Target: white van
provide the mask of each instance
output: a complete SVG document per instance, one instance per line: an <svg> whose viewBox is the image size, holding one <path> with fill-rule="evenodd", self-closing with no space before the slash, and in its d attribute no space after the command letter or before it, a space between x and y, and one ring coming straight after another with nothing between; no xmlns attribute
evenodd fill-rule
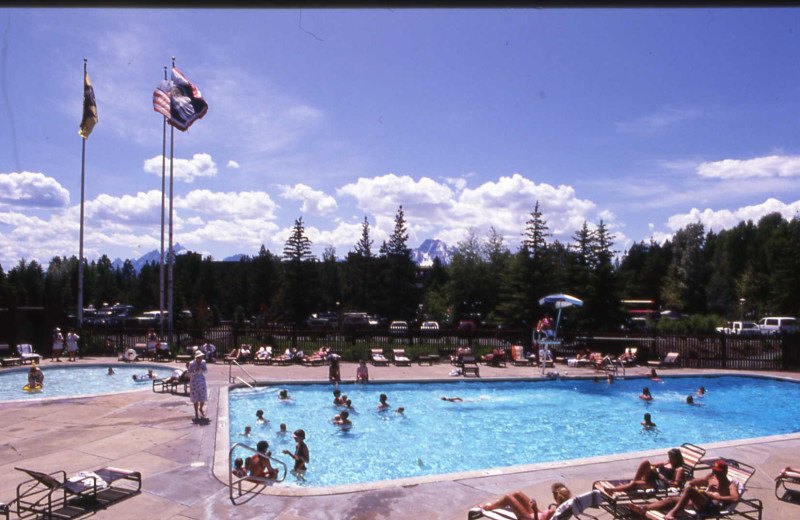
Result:
<svg viewBox="0 0 800 520"><path fill-rule="evenodd" d="M761 319L760 319L758 323L761 334L782 334L795 333L800 329L796 319L791 317L766 317Z"/></svg>

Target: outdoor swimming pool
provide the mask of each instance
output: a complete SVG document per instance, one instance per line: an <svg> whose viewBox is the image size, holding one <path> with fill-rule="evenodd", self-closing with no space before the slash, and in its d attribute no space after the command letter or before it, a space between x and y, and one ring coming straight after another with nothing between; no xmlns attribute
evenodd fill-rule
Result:
<svg viewBox="0 0 800 520"><path fill-rule="evenodd" d="M151 388L151 381L137 382L132 379L133 375L146 374L148 369L152 368L155 374L161 377L170 377L175 366L147 364L113 365L115 375L107 375L108 365L80 365L62 364L57 366L46 362L40 365L45 377L43 391L34 393L25 392L21 388L27 384L27 374L29 367L4 371L0 373L0 401L13 400L33 400L47 398L75 397Z"/></svg>
<svg viewBox="0 0 800 520"><path fill-rule="evenodd" d="M339 388L353 400L352 427L346 431L328 422L340 409L332 405L332 385L285 385L293 399L289 402L278 401L279 386L230 390L230 445L238 441L253 446L261 439L267 440L274 455L291 466L289 457L280 453L283 449L294 450L293 437L277 433L280 423L286 423L289 432L302 427L306 431L311 460L304 482L290 475L282 486L329 486L502 467L671 447L687 442L700 445L713 442L800 432L800 384L779 380L732 376L668 378L659 383L646 379L628 379L612 383L575 380L504 382L452 382L343 385ZM694 394L702 384L709 392L703 397L695 397L700 406L685 405L686 395ZM380 393L387 393L392 412L376 411ZM644 413L650 413L658 428L648 432L640 426ZM649 387L655 399L647 403L637 397L645 385ZM258 426L254 418L260 408L270 423ZM442 401L440 396L459 396L467 401L458 403ZM249 439L240 434L247 424L254 429ZM407 409L403 415L393 412L399 405ZM246 457L244 450L234 456Z"/></svg>

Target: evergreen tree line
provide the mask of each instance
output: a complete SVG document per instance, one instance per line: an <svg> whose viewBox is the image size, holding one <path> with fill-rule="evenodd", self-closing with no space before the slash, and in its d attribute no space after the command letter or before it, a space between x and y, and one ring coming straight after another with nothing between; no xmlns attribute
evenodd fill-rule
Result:
<svg viewBox="0 0 800 520"><path fill-rule="evenodd" d="M508 327L529 327L553 309L540 307L537 301L546 294L565 292L584 300L584 307L569 309L569 327L582 331L617 331L626 318L621 299L654 300L656 309L670 309L688 314L712 314L731 319L743 313L751 317L771 314L798 316L800 306L800 219L787 220L777 213L716 233L706 231L700 222L687 225L665 243L637 242L618 259L612 236L602 219L594 227L585 222L567 244L550 239L549 229L537 202L527 221L519 248L513 252L493 227L485 238L472 231L458 244L449 266L435 260L431 268L421 269L411 260L406 219L401 205L397 211L393 233L375 252L368 219L364 218L361 237L342 260L331 246L325 249L320 260L313 254L300 217L280 256L262 247L257 255L234 262L219 262L192 252L178 256L174 263L174 308L191 310L195 327L211 327L221 319L300 325L314 312L366 312L392 320L420 321L427 318L449 326L464 320L496 322ZM49 315L64 318L75 313L78 259L55 256L45 270L38 262L22 260L6 273L0 267L0 307L45 306ZM150 262L137 273L129 260L116 269L106 255L84 265L84 301L99 308L104 302L130 304L140 311L159 307L159 265Z"/></svg>

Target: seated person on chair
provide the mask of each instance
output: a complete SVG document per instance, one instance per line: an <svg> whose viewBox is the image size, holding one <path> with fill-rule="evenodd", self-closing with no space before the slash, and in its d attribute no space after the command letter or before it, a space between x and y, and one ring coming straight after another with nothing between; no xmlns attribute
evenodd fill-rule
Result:
<svg viewBox="0 0 800 520"><path fill-rule="evenodd" d="M271 478L272 479L277 478L278 474L278 469L272 467L269 458L272 452L268 451L269 445L267 441L262 440L258 442L256 449L258 453L247 459L246 468L251 477Z"/></svg>
<svg viewBox="0 0 800 520"><path fill-rule="evenodd" d="M728 505L739 501L739 492L737 484L729 480L727 476L728 466L723 460L717 460L712 467L712 472L707 476L690 480L679 497L671 497L655 502L642 505L632 504L628 507L635 513L643 515L650 510L659 510L670 508L669 512L664 516L665 520L675 520L677 513L684 510L686 506L691 505L700 515L717 515Z"/></svg>
<svg viewBox="0 0 800 520"><path fill-rule="evenodd" d="M649 460L645 460L641 462L632 481L615 487L611 489L616 492L625 492L636 489L664 489L668 487L680 486L684 478L683 459L681 451L677 448L673 448L668 451L668 461L651 464Z"/></svg>
<svg viewBox="0 0 800 520"><path fill-rule="evenodd" d="M548 520L554 516L557 509L556 507L551 507L544 511L539 511L536 501L528 497L520 491L505 495L498 500L479 505L485 510L508 508L521 520ZM552 485L552 493L557 505L559 506L571 498L571 492L564 484L559 482Z"/></svg>

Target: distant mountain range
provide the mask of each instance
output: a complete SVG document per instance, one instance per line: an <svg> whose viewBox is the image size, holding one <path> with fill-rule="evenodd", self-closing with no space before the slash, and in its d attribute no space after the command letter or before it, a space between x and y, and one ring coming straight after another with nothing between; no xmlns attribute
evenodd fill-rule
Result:
<svg viewBox="0 0 800 520"><path fill-rule="evenodd" d="M439 258L443 264L449 264L455 249L449 247L443 241L436 239L425 239L419 247L411 250L411 259L421 267L431 267L435 258ZM158 263L160 255L158 250L152 250L139 258L131 261L136 272L139 272L144 265L153 262ZM221 261L230 262L237 262L248 255L239 253L225 258ZM177 256L190 252L179 244L176 243L173 247ZM118 258L112 262L112 266L121 268L124 264L125 260Z"/></svg>

